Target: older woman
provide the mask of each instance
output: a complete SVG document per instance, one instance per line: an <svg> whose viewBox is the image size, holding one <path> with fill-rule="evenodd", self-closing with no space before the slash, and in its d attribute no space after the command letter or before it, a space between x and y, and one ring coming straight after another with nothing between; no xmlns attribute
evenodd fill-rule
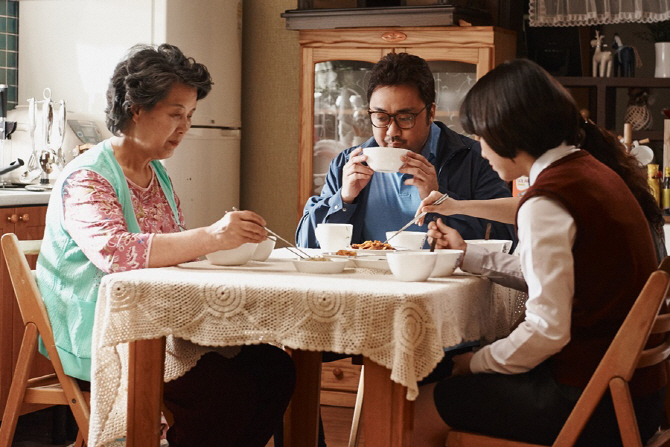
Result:
<svg viewBox="0 0 670 447"><path fill-rule="evenodd" d="M92 330L97 293L101 277L109 273L145 268L169 266L188 261L215 250L234 248L246 242L260 242L266 238L264 218L250 211L230 212L208 227L185 230L178 200L166 171L158 160L170 158L188 130L198 101L208 95L212 82L206 67L183 55L177 47L165 44L157 47L140 45L134 47L115 69L107 93L107 126L114 135L68 164L57 180L48 208L45 235L37 267L37 278L51 321L58 350L66 373L83 381L90 381ZM164 385L164 402L175 418L167 436L170 446L265 446L280 421L292 393L295 377L292 361L286 353L272 345L244 346L226 355L215 352L206 353L188 373Z"/></svg>

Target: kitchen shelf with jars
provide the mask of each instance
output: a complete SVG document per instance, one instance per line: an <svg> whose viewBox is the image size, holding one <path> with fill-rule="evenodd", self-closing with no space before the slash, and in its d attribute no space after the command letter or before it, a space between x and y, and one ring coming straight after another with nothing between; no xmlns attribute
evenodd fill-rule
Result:
<svg viewBox="0 0 670 447"><path fill-rule="evenodd" d="M342 150L364 142L373 135L369 121L366 87L368 71L382 56L390 52L409 52L420 56L428 62L436 81L437 120L461 132L457 110L466 93L478 79L504 60L513 59L516 54L516 32L491 26L459 26L459 10L445 6L446 13L438 16L442 22L428 26L416 26L417 17L431 10L433 14L441 7L402 8L393 14L376 14L369 8L356 10L287 11L282 15L286 20L287 29L298 30L301 51L299 173L297 218L301 218L303 208L309 197L320 193L324 183L329 164ZM358 12L369 19L364 27L351 26L353 16ZM339 22L345 12L349 18L349 27ZM405 20L398 11L407 12Z"/></svg>

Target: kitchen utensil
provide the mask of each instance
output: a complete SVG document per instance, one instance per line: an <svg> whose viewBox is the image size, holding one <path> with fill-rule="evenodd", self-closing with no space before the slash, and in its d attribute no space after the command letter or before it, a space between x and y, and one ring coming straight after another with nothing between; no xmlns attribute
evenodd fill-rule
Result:
<svg viewBox="0 0 670 447"><path fill-rule="evenodd" d="M396 250L418 250L423 249L427 236L426 231L404 231L395 237L391 231L390 231L386 233L387 238L393 236L393 238L389 244Z"/></svg>
<svg viewBox="0 0 670 447"><path fill-rule="evenodd" d="M429 278L434 269L437 257L437 253L430 253L424 250L418 251L396 251L387 253L387 260L391 271L394 277L400 281L424 281Z"/></svg>
<svg viewBox="0 0 670 447"><path fill-rule="evenodd" d="M3 175L12 171L24 165L24 163L22 159L18 158L18 159L12 162L8 165L4 167L0 168L0 175Z"/></svg>
<svg viewBox="0 0 670 447"><path fill-rule="evenodd" d="M264 227L267 232L274 236L279 240L287 244L287 249L293 253L298 255L301 258L305 259L312 258L311 256L290 242L271 230L266 227Z"/></svg>
<svg viewBox="0 0 670 447"><path fill-rule="evenodd" d="M37 160L35 145L35 132L37 123L36 116L36 103L35 98L29 98L28 121L29 132L31 143L31 154L27 165L28 171L32 171L38 169L39 167ZM28 174L27 171L22 174L22 177Z"/></svg>
<svg viewBox="0 0 670 447"><path fill-rule="evenodd" d="M422 212L405 225L399 230L389 237L388 236L387 240L383 242L386 243L393 238L408 228L413 224L414 224L419 220L427 215L427 212ZM439 205L450 196L446 193L439 198L431 205Z"/></svg>
<svg viewBox="0 0 670 447"><path fill-rule="evenodd" d="M65 160L62 148L65 136L66 120L66 103L64 99L58 102L59 106L57 124L58 139L58 143L56 146L56 160L58 167L62 169L65 164Z"/></svg>
<svg viewBox="0 0 670 447"><path fill-rule="evenodd" d="M326 252L336 252L339 250L345 249L350 246L353 229L353 224L326 223L322 223L317 225L315 232L317 239L322 250Z"/></svg>

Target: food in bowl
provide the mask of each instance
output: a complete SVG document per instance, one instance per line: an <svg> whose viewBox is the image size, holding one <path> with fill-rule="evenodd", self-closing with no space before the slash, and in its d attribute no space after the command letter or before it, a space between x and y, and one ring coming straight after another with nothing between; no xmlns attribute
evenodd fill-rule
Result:
<svg viewBox="0 0 670 447"><path fill-rule="evenodd" d="M444 277L452 275L455 270L460 264L463 254L463 250L447 249L439 249L434 251L437 255L435 266L430 276L431 277Z"/></svg>
<svg viewBox="0 0 670 447"><path fill-rule="evenodd" d="M418 250L423 248L427 237L427 232L404 231L394 236L397 231L390 231L385 233L388 240L389 238L389 243L396 249Z"/></svg>
<svg viewBox="0 0 670 447"><path fill-rule="evenodd" d="M404 165L402 158L408 150L404 149L389 147L367 147L363 149L363 154L367 156L366 162L370 168L377 172L386 173L395 173Z"/></svg>
<svg viewBox="0 0 670 447"><path fill-rule="evenodd" d="M360 244L351 244L351 249L368 250L394 250L393 246L387 243L385 243L376 240L372 241L368 240Z"/></svg>
<svg viewBox="0 0 670 447"><path fill-rule="evenodd" d="M211 264L227 266L242 265L250 261L259 243L245 243L236 248L225 250L220 250L207 254L206 257Z"/></svg>
<svg viewBox="0 0 670 447"><path fill-rule="evenodd" d="M437 253L426 250L408 251L396 251L387 253L387 261L395 279L402 281L424 281L428 279L433 271L437 258Z"/></svg>
<svg viewBox="0 0 670 447"><path fill-rule="evenodd" d="M338 250L336 253L337 256L347 256L356 257L357 253L355 251L347 250L341 249L343 250Z"/></svg>

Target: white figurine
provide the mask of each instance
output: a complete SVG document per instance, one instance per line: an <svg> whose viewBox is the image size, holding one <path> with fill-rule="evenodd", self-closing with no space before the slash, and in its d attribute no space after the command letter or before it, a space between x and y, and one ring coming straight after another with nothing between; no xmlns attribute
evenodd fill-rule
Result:
<svg viewBox="0 0 670 447"><path fill-rule="evenodd" d="M599 31L596 31L596 38L591 41L591 46L595 48L595 50L592 61L593 77L610 77L612 70L612 51L603 51L602 48L606 46L603 42L605 35L601 35Z"/></svg>

